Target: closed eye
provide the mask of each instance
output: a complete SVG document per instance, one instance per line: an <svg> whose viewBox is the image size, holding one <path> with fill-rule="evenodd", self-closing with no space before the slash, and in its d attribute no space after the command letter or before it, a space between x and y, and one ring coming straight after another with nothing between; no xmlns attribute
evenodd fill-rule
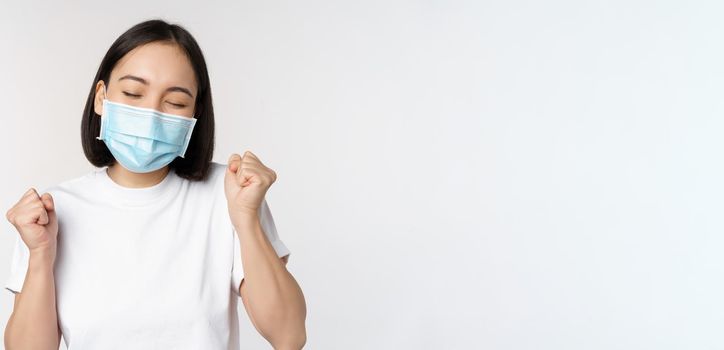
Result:
<svg viewBox="0 0 724 350"><path fill-rule="evenodd" d="M142 96L138 94L134 94L124 91L122 91L124 95L135 99L140 97ZM187 106L184 104L179 104L168 101L165 101L169 104L175 107L176 108L184 108Z"/></svg>
<svg viewBox="0 0 724 350"><path fill-rule="evenodd" d="M135 98L139 98L141 95L134 94L124 91L123 90L123 94L127 96Z"/></svg>
<svg viewBox="0 0 724 350"><path fill-rule="evenodd" d="M183 104L178 104L170 102L166 102L174 106L175 107L179 108L183 108L187 106Z"/></svg>

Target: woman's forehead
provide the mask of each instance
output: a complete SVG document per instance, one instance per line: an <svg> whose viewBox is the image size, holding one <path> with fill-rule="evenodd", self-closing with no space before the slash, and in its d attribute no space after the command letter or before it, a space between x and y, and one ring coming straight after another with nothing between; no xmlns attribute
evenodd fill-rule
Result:
<svg viewBox="0 0 724 350"><path fill-rule="evenodd" d="M125 76L130 75L144 79L151 87L155 86L159 88L163 88L167 86L183 86L194 92L196 91L197 84L194 71L190 61L184 51L177 44L154 42L134 48L118 61L111 73L110 81L116 81Z"/></svg>

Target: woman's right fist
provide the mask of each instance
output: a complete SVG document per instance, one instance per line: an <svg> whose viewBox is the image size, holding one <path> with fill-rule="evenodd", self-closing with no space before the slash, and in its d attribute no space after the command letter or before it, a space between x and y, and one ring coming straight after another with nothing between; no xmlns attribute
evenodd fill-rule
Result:
<svg viewBox="0 0 724 350"><path fill-rule="evenodd" d="M14 206L7 211L6 216L8 221L14 225L23 240L31 252L36 251L44 251L55 258L57 242L58 224L52 196L46 192L40 197L34 188L30 188Z"/></svg>

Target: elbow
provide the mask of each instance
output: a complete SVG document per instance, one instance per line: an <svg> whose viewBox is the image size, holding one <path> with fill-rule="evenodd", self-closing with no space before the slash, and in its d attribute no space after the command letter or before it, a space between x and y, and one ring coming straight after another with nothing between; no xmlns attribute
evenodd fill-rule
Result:
<svg viewBox="0 0 724 350"><path fill-rule="evenodd" d="M296 348L294 349L301 349L305 346L307 341L306 332L302 332L301 334L296 340L295 344Z"/></svg>
<svg viewBox="0 0 724 350"><path fill-rule="evenodd" d="M306 329L304 319L298 319L298 318L293 321L281 322L275 322L265 323L269 326L263 328L262 335L268 340L275 350L300 350L305 346L307 339Z"/></svg>
<svg viewBox="0 0 724 350"><path fill-rule="evenodd" d="M287 335L283 340L276 342L276 344L272 343L275 350L300 350L305 346L307 341L306 332L302 331L302 332L292 335Z"/></svg>
<svg viewBox="0 0 724 350"><path fill-rule="evenodd" d="M288 349L292 350L297 350L302 349L305 345L307 341L306 330L304 329L304 325L302 324L301 328L294 334L295 335L290 337L289 345Z"/></svg>
<svg viewBox="0 0 724 350"><path fill-rule="evenodd" d="M7 323L3 333L4 337L3 343L6 350L26 350L30 349L57 350L60 346L60 333L53 334L55 339L52 340L47 337L39 336L36 334L27 334L26 330L29 329L21 324L16 325L14 318L15 313L12 313Z"/></svg>
<svg viewBox="0 0 724 350"><path fill-rule="evenodd" d="M12 329L13 323L13 315L12 313L8 321L4 330L4 349L9 350L16 349L14 337L14 333Z"/></svg>

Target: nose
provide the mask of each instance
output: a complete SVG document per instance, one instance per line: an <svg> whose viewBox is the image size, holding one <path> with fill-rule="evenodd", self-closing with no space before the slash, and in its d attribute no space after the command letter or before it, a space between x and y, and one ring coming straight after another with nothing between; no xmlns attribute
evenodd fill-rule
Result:
<svg viewBox="0 0 724 350"><path fill-rule="evenodd" d="M161 95L148 94L147 98L143 100L140 106L140 107L145 108L152 109L160 112L164 112L162 108L163 108L163 100Z"/></svg>
<svg viewBox="0 0 724 350"><path fill-rule="evenodd" d="M163 103L161 99L157 99L153 108L157 111L164 112L162 109L163 105Z"/></svg>

